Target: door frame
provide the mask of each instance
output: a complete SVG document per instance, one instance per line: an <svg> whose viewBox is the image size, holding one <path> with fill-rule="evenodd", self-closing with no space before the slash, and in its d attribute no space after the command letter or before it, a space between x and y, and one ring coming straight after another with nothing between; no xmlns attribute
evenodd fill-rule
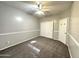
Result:
<svg viewBox="0 0 79 59"><path fill-rule="evenodd" d="M66 16L67 22L66 27L66 31L65 35L66 35L65 41L66 41L65 43L63 42L61 43L68 44L67 43L67 35L69 28L69 19L71 18L67 17ZM59 39L59 34L58 36L58 40L61 41ZM59 31L58 35L59 33L60 33ZM63 19L64 19L64 18L63 17ZM60 24L60 23L59 22L59 24Z"/></svg>

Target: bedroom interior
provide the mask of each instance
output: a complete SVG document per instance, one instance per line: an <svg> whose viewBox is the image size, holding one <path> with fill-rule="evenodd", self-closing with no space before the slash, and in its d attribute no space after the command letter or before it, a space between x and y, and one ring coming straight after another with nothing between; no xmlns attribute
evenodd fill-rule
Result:
<svg viewBox="0 0 79 59"><path fill-rule="evenodd" d="M79 58L79 25L79 1L0 1L0 58Z"/></svg>

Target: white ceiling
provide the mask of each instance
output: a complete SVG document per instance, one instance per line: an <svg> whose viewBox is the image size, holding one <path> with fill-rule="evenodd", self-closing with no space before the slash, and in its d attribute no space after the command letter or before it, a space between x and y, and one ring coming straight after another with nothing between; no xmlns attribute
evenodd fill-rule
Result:
<svg viewBox="0 0 79 59"><path fill-rule="evenodd" d="M72 2L70 1L41 1L42 6L42 10L45 14L45 16L47 16L57 14L71 7ZM37 17L41 17L34 14L36 13L34 12L38 11L38 9L35 1L20 1L22 2L16 1L12 1L14 2L10 1L9 2L7 1L2 1L4 2L0 2L0 3L4 3L5 4L19 9L24 11L25 12L30 13L28 14L34 15Z"/></svg>

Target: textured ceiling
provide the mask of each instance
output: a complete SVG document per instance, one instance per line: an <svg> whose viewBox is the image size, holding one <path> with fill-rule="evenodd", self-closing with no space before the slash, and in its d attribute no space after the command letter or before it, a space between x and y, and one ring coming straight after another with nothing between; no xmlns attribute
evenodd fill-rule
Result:
<svg viewBox="0 0 79 59"><path fill-rule="evenodd" d="M42 10L45 14L44 16L47 16L57 14L61 12L66 10L67 9L71 7L72 2L70 1L41 1L42 7L41 11ZM23 11L28 13L37 17L41 17L38 15L39 16L35 15L36 10L37 12L38 10L38 9L35 1L23 1L17 2L19 1L15 2L11 2L13 1L9 2L8 1L6 2L0 2L6 4L13 7L23 10Z"/></svg>

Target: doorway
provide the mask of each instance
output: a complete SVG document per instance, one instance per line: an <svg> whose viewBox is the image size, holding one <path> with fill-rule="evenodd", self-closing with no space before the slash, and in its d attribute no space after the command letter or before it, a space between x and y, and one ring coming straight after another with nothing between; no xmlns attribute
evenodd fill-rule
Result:
<svg viewBox="0 0 79 59"><path fill-rule="evenodd" d="M68 18L64 18L64 19L59 20L59 36L58 40L64 43L65 45L66 43L66 39L67 27L67 22Z"/></svg>
<svg viewBox="0 0 79 59"><path fill-rule="evenodd" d="M49 18L45 18L41 20L40 21L40 36L48 37L49 38L54 38L52 37L53 35L53 20Z"/></svg>

